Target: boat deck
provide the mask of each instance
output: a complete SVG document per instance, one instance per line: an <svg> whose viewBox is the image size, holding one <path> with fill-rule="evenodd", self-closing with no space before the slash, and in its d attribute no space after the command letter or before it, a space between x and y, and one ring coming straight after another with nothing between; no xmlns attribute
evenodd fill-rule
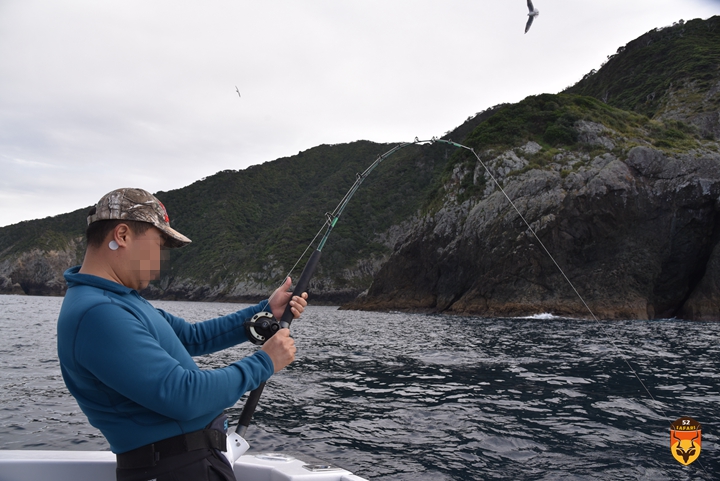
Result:
<svg viewBox="0 0 720 481"><path fill-rule="evenodd" d="M115 481L115 455L107 451L53 451L31 450L0 450L0 481L76 481L80 480L107 481ZM328 465L309 464L293 457L279 453L266 453L268 454L243 455L234 463L235 479L245 481L368 481L341 468Z"/></svg>

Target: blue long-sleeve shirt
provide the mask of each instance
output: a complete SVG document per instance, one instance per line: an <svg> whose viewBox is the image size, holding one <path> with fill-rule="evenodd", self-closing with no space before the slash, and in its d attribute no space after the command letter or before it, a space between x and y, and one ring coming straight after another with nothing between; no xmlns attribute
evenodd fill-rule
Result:
<svg viewBox="0 0 720 481"><path fill-rule="evenodd" d="M235 404L246 391L254 389L274 373L272 359L261 350L226 367L208 370L200 370L191 357L221 350L247 340L242 322L268 307L267 301L226 316L194 324L155 308L133 289L100 277L79 273L78 265L65 271L68 288L58 319L58 353L64 381L91 424L103 433L115 453L120 453L173 436L202 429L226 408Z"/></svg>

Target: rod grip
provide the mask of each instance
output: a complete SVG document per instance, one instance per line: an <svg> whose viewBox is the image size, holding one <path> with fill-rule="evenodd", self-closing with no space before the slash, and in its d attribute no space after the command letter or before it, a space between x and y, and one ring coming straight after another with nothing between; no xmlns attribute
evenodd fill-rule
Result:
<svg viewBox="0 0 720 481"><path fill-rule="evenodd" d="M263 391L266 383L262 382L257 388L250 393L240 416L236 430L236 433L245 439L245 434L251 421L253 415Z"/></svg>
<svg viewBox="0 0 720 481"><path fill-rule="evenodd" d="M321 251L315 250L308 260L293 291L292 296L299 296L304 292L306 292L310 281L316 269L321 256ZM289 328L290 325L294 317L289 304L289 302L280 320L280 328Z"/></svg>

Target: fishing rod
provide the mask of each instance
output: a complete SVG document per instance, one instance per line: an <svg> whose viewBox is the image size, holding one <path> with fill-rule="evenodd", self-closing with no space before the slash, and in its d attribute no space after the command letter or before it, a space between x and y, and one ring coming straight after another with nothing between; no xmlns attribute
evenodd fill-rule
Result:
<svg viewBox="0 0 720 481"><path fill-rule="evenodd" d="M416 140L399 144L378 157L364 172L357 174L355 182L342 199L332 213L327 213L325 222L288 274L287 278L312 246L321 233L325 231L320 241L308 260L293 291L292 296L300 296L306 291L310 281L319 263L322 251L332 231L349 202L362 183L381 162L398 151L410 145L431 142ZM245 323L246 334L249 340L254 343L260 345L282 328L289 328L294 317L289 302L279 321L273 318L272 314L268 312L261 312ZM265 386L264 382L251 392L241 413L235 433L244 438Z"/></svg>
<svg viewBox="0 0 720 481"><path fill-rule="evenodd" d="M399 144L380 156L361 174L356 174L356 181L332 213L326 213L326 221L290 271L289 276L324 230L325 232L317 247L310 257L291 296L300 296L306 290L319 262L322 250L329 236L345 208L366 177L385 159L405 147L416 144L443 143L471 152L484 169L486 173L516 212L532 235L548 256L581 302L592 318L612 345L617 353L622 352L577 289L534 230L484 162L473 148L453 141L434 137L429 140L421 141L416 137L414 141ZM294 317L288 304L279 322L274 319L271 313L263 312L259 313L246 323L246 331L250 340L256 344L262 344L281 328L288 328ZM243 438L246 432L265 386L264 381L260 386L251 392L241 414L235 433ZM670 420L667 415L625 356L620 355L621 359L668 422ZM703 470L707 473L704 466L700 464Z"/></svg>

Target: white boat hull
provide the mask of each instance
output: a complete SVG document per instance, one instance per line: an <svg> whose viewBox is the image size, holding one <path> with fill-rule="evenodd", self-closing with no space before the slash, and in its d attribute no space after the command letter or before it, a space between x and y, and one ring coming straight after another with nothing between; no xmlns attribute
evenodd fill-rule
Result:
<svg viewBox="0 0 720 481"><path fill-rule="evenodd" d="M113 453L106 451L53 451L31 450L0 450L0 481L115 481L116 460ZM235 479L245 481L368 481L341 468L325 465L309 464L293 457L277 453L255 454L244 454L234 463Z"/></svg>

